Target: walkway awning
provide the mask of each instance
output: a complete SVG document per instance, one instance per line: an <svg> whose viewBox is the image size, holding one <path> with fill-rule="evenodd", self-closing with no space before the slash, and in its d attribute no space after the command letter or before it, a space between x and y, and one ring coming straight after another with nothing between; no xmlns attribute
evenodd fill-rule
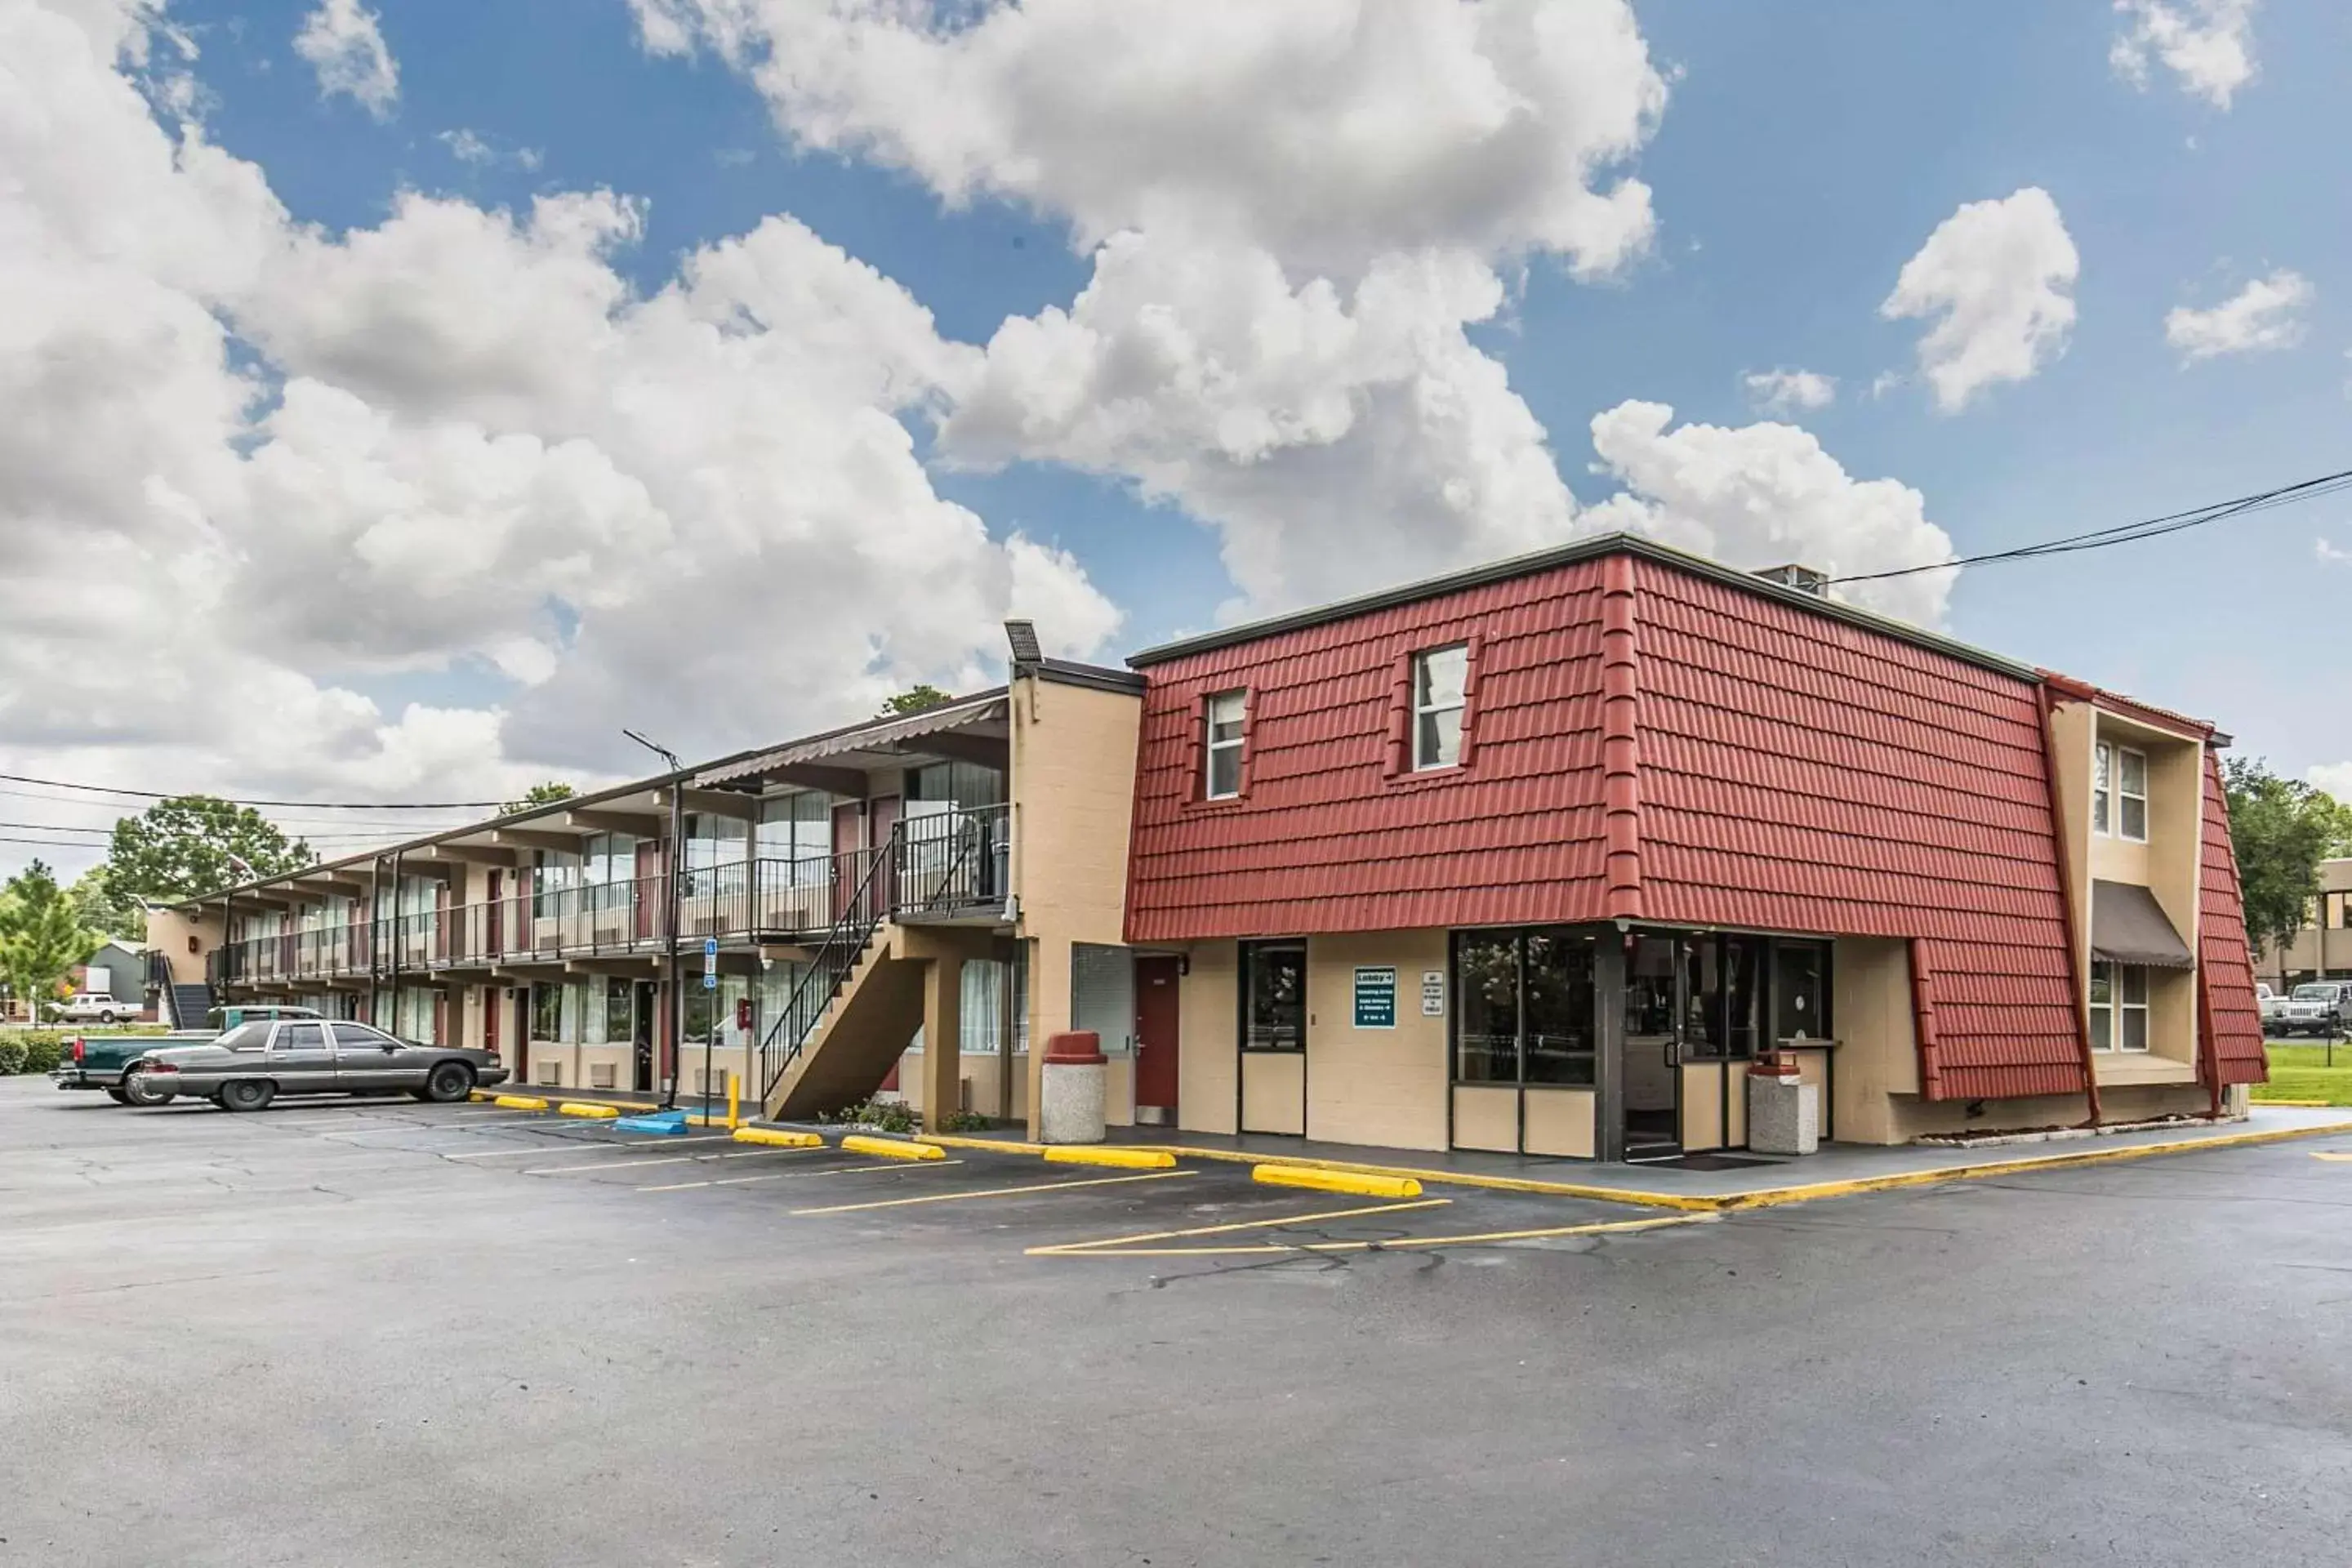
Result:
<svg viewBox="0 0 2352 1568"><path fill-rule="evenodd" d="M903 742L978 724L1003 721L1009 718L1009 702L1002 689L897 718L879 720L795 742L765 752L720 764L697 775L694 784L702 787L768 773L788 766L865 752L889 752Z"/></svg>
<svg viewBox="0 0 2352 1568"><path fill-rule="evenodd" d="M2096 879L2093 888L2092 949L2095 960L2121 964L2180 969L2194 968L2194 959L2184 942L2147 887Z"/></svg>

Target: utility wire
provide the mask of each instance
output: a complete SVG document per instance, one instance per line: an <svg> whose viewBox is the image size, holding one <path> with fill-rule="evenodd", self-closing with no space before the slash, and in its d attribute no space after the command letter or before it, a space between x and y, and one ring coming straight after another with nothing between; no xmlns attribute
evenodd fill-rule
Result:
<svg viewBox="0 0 2352 1568"><path fill-rule="evenodd" d="M354 810L459 810L495 809L506 803L496 801L404 803L391 802L363 803L322 801L297 801L237 798L229 803L247 806ZM0 780L69 790L134 796L144 799L165 800L184 798L185 795L59 781L0 773Z"/></svg>
<svg viewBox="0 0 2352 1568"><path fill-rule="evenodd" d="M1878 581L1933 571L2084 552L2156 538L2231 518L2311 500L2352 488L2352 468L2231 500L2002 551L1874 573L1853 574L1828 579L1831 584Z"/></svg>

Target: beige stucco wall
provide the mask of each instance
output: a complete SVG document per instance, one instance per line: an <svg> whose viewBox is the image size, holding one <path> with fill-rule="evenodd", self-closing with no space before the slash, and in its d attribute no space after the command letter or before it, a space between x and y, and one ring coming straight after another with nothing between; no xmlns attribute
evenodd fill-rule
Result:
<svg viewBox="0 0 2352 1568"><path fill-rule="evenodd" d="M1968 1102L1954 1100L1929 1102L1912 1097L1897 1098L1890 1107L1899 1142L1929 1133L1964 1131L1983 1133L2073 1126L2088 1121L2087 1100L2081 1095L1983 1101L1984 1114L1971 1119L1967 1113ZM2127 1085L2102 1087L2102 1120L2110 1123L2146 1120L2166 1115L2204 1115L2210 1108L2209 1092L2200 1085Z"/></svg>
<svg viewBox="0 0 2352 1568"><path fill-rule="evenodd" d="M1524 1109L1524 1152L1530 1154L1589 1158L1595 1157L1596 1095L1591 1089L1564 1088L1530 1088L1526 1091Z"/></svg>
<svg viewBox="0 0 2352 1568"><path fill-rule="evenodd" d="M1298 1135L1306 1131L1306 1062L1302 1052L1248 1051L1240 1053L1242 1081L1242 1125L1244 1131Z"/></svg>
<svg viewBox="0 0 2352 1568"><path fill-rule="evenodd" d="M1308 942L1307 1062L1307 1135L1315 1139L1402 1148L1441 1150L1446 1146L1446 1018L1423 1015L1420 1003L1420 975L1447 967L1447 933L1441 929L1405 931L1318 936ZM1354 971L1360 966L1393 968L1398 978L1395 1027L1358 1029L1354 1022Z"/></svg>
<svg viewBox="0 0 2352 1568"><path fill-rule="evenodd" d="M1238 945L1234 942L1192 944L1179 985L1178 1126L1182 1130L1218 1133L1235 1132L1235 1091L1238 1065Z"/></svg>
<svg viewBox="0 0 2352 1568"><path fill-rule="evenodd" d="M220 916L216 910L192 919L174 910L150 910L147 919L146 945L165 954L173 984L198 984L205 982L205 956L221 946L223 936ZM197 952L190 952L190 937L195 938Z"/></svg>
<svg viewBox="0 0 2352 1568"><path fill-rule="evenodd" d="M1509 1152L1517 1152L1518 1113L1517 1089L1509 1086L1459 1085L1453 1087L1454 1146L1465 1149Z"/></svg>
<svg viewBox="0 0 2352 1568"><path fill-rule="evenodd" d="M1895 1143L1908 1136L1898 1130L1890 1096L1916 1094L1919 1089L1916 1026L1912 1007L1907 943L1893 939L1838 938L1833 945L1832 966L1834 1026L1839 1041L1833 1070L1832 1121L1839 1142Z"/></svg>
<svg viewBox="0 0 2352 1568"><path fill-rule="evenodd" d="M1031 941L1029 1016L1034 1049L1027 1062L1030 1081L1023 1100L1032 1135L1045 1042L1070 1026L1073 942L1122 943L1129 828L1141 705L1139 696L1044 681L1029 676L1012 684L1009 798L1013 814L1011 881L1021 909L1017 934ZM1131 1089L1115 1098L1116 1114L1131 1120Z"/></svg>

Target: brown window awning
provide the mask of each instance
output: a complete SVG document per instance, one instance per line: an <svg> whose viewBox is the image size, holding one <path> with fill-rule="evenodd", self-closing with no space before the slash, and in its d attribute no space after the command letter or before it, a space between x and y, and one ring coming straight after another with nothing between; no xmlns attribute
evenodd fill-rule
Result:
<svg viewBox="0 0 2352 1568"><path fill-rule="evenodd" d="M2122 964L2179 969L2194 968L2194 960L2189 950L2147 887L2097 879L2093 887L2092 950L2095 960Z"/></svg>

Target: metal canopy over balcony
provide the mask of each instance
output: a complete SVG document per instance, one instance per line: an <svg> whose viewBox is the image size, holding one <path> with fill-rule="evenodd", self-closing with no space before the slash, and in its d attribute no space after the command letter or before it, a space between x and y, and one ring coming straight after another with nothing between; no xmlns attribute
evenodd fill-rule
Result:
<svg viewBox="0 0 2352 1568"><path fill-rule="evenodd" d="M1005 689L999 688L908 715L868 721L715 765L695 776L697 786L720 785L774 774L819 763L853 770L897 763L909 750L957 760L1003 764L1010 710Z"/></svg>

